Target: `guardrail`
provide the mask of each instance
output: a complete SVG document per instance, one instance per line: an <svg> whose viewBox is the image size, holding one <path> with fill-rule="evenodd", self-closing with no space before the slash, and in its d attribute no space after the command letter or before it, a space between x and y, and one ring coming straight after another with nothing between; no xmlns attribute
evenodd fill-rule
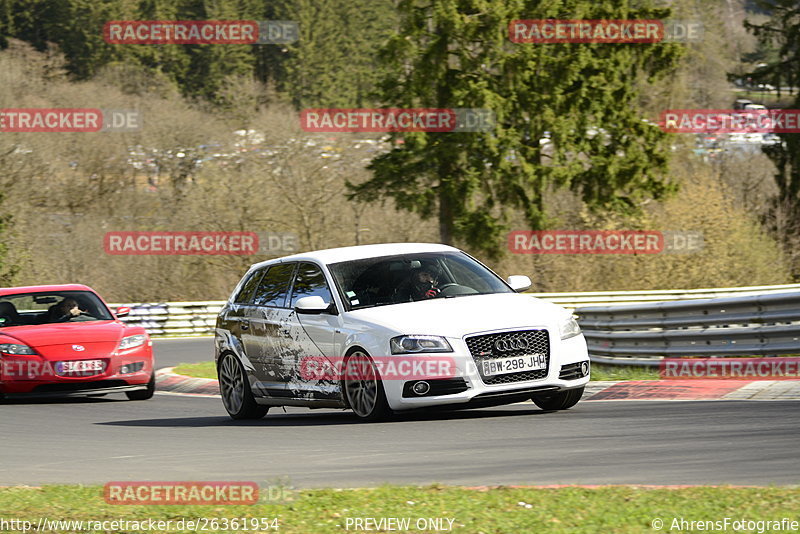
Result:
<svg viewBox="0 0 800 534"><path fill-rule="evenodd" d="M598 306L582 307L575 310L588 345L591 358L593 362L628 365L656 366L663 357L709 356L740 356L744 355L773 356L783 354L800 354L800 290L787 292L767 293L745 296L619 306Z"/></svg>
<svg viewBox="0 0 800 534"><path fill-rule="evenodd" d="M131 314L123 319L126 323L144 326L153 336L190 336L209 335L213 333L216 316L225 301L198 302L125 303L112 305L112 307L127 306L131 308ZM800 292L800 284L789 285L681 290L563 293L526 293L526 294L559 304L570 310L590 305L599 306L617 306L625 304L638 304L715 297L730 297L742 295L761 295L795 290Z"/></svg>
<svg viewBox="0 0 800 534"><path fill-rule="evenodd" d="M778 293L796 290L800 292L800 284L755 286L748 287L677 290L616 291L600 292L562 293L531 293L532 296L553 302L572 310L578 307L646 303L669 301L682 301L690 299L702 299Z"/></svg>
<svg viewBox="0 0 800 534"><path fill-rule="evenodd" d="M224 304L224 301L209 301L205 302L179 302L111 304L112 309L121 306L131 307L130 315L121 319L125 323L145 327L151 336L200 336L213 334L217 315Z"/></svg>

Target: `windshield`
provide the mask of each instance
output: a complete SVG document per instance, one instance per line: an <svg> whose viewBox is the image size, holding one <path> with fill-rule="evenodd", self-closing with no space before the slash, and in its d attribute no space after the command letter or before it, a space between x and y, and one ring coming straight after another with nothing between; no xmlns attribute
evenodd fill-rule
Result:
<svg viewBox="0 0 800 534"><path fill-rule="evenodd" d="M466 254L459 252L443 252L388 256L344 262L328 265L333 277L348 310L403 303L434 298L448 298L471 295L513 292L499 277Z"/></svg>
<svg viewBox="0 0 800 534"><path fill-rule="evenodd" d="M106 320L113 320L112 314L100 299L94 293L87 291L51 291L19 294L0 296L0 328L19 326L69 322L73 323Z"/></svg>

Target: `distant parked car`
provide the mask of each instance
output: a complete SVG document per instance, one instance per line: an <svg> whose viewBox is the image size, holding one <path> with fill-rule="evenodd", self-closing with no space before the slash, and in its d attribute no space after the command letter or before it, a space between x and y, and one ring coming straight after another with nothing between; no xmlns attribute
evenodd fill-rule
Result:
<svg viewBox="0 0 800 534"><path fill-rule="evenodd" d="M92 289L83 285L69 284L7 288L0 289L0 397L100 395L123 392L132 400L145 400L154 396L155 380L151 339L142 327L127 325L118 319L131 311L124 307L118 308L115 315Z"/></svg>
<svg viewBox="0 0 800 534"><path fill-rule="evenodd" d="M505 281L467 253L441 244L383 244L332 249L293 255L252 265L217 316L215 354L223 405L233 419L262 418L271 406L350 408L362 420L380 420L392 412L437 406L464 408L506 404L529 400L545 410L565 410L577 404L589 379L590 366L585 339L571 313L557 305L520 294L532 284L527 276L511 276Z"/></svg>

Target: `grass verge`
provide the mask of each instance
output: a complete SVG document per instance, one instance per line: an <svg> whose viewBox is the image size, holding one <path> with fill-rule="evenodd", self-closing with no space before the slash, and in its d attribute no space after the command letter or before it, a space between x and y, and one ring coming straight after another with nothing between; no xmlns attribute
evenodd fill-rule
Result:
<svg viewBox="0 0 800 534"><path fill-rule="evenodd" d="M189 363L184 363L180 364L173 369L173 373L192 377L218 379L215 363L212 360L211 362Z"/></svg>
<svg viewBox="0 0 800 534"><path fill-rule="evenodd" d="M612 381L635 380L656 380L660 379L658 368L654 368L639 366L633 366L596 364L592 364L591 369L591 380L596 381Z"/></svg>
<svg viewBox="0 0 800 534"><path fill-rule="evenodd" d="M30 521L35 528L41 519L83 521L172 521L168 528L143 528L132 523L105 526L105 532L199 532L201 528L185 528L188 521L206 522L206 531L231 532L224 522L237 518L241 522L270 520L268 528L239 528L237 532L333 533L357 530L354 520L395 518L409 521L411 532L434 532L443 530L473 534L534 532L557 533L598 533L687 532L699 529L681 521L722 521L726 520L776 521L800 518L800 489L781 487L738 488L734 487L696 487L677 489L655 489L620 486L589 488L566 487L541 489L503 487L479 490L444 486L410 487L385 486L373 489L340 490L324 489L288 492L287 498L279 503L263 503L247 506L124 506L107 504L103 499L103 488L99 486L46 486L41 488L16 487L0 489L0 505L4 519ZM61 532L98 532L85 522L81 529L64 525L51 529ZM770 532L790 531L790 527L770 528ZM752 526L738 531L758 531L759 527ZM267 492L262 486L262 501ZM706 527L699 530L723 530ZM184 529L178 528L182 518Z"/></svg>
<svg viewBox="0 0 800 534"><path fill-rule="evenodd" d="M591 374L593 380L609 380L613 381L632 380L655 380L659 379L658 368L652 368L628 366L615 366L599 364L593 364ZM217 378L216 368L213 362L201 362L203 363L185 364L181 364L175 367L174 372L182 375L203 378Z"/></svg>

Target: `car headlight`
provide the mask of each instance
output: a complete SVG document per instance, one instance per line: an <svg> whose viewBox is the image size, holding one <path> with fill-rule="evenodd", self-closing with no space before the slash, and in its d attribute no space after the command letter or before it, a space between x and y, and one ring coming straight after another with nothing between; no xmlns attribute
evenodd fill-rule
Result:
<svg viewBox="0 0 800 534"><path fill-rule="evenodd" d="M4 343L6 344L0 344L0 353L14 355L35 355L36 353L32 348L26 345L22 344Z"/></svg>
<svg viewBox="0 0 800 534"><path fill-rule="evenodd" d="M406 335L393 338L390 341L391 354L421 353L419 352L452 352L453 350L448 342L444 337L424 335Z"/></svg>
<svg viewBox="0 0 800 534"><path fill-rule="evenodd" d="M146 340L146 335L134 335L126 337L121 340L119 345L119 349L122 350L128 349L140 346L144 344Z"/></svg>
<svg viewBox="0 0 800 534"><path fill-rule="evenodd" d="M562 341L563 340L576 336L582 333L578 323L575 319L574 316L570 315L561 322L559 326L560 333Z"/></svg>

